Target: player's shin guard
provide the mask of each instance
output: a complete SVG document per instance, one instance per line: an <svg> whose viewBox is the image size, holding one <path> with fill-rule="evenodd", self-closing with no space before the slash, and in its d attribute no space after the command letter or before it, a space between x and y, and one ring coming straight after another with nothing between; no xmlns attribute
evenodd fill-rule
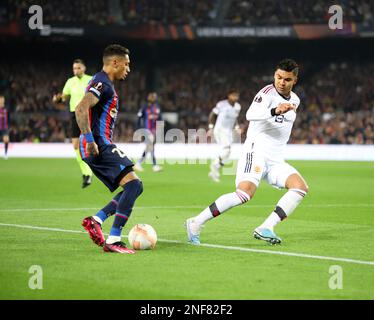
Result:
<svg viewBox="0 0 374 320"><path fill-rule="evenodd" d="M109 203L103 208L94 216L93 217L95 220L101 224L108 218L113 215L116 211L118 204L118 202L123 193L123 191L122 191L116 195L111 201L110 203Z"/></svg>
<svg viewBox="0 0 374 320"><path fill-rule="evenodd" d="M141 180L132 180L123 186L124 190L118 202L116 210L115 218L107 240L107 243L111 244L120 241L121 235L122 230L130 216L136 199L139 197L143 190L143 186Z"/></svg>
<svg viewBox="0 0 374 320"><path fill-rule="evenodd" d="M194 218L195 222L202 224L211 219L218 216L222 213L233 207L243 204L250 200L250 198L248 194L238 189L235 192L223 195L220 197L213 203L208 207L202 211L199 215Z"/></svg>
<svg viewBox="0 0 374 320"><path fill-rule="evenodd" d="M287 218L295 209L299 205L306 194L305 190L297 189L290 189L287 193L284 194L277 204L275 209L260 227L261 228L268 228L272 230L277 224Z"/></svg>

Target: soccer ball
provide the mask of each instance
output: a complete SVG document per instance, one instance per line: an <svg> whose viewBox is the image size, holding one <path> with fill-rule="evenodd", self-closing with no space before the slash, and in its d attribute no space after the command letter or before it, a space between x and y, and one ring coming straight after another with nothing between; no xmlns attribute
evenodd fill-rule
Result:
<svg viewBox="0 0 374 320"><path fill-rule="evenodd" d="M136 224L130 231L128 237L129 243L132 247L133 249L137 250L141 250L152 249L155 247L157 240L157 236L156 232L153 227L147 224Z"/></svg>

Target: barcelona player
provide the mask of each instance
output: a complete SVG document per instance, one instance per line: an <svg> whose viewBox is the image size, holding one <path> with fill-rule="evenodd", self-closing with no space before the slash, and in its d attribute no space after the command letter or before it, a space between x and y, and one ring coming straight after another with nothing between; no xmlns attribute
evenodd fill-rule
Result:
<svg viewBox="0 0 374 320"><path fill-rule="evenodd" d="M122 230L130 216L135 202L144 189L142 183L133 170L133 164L127 157L112 141L114 128L119 108L118 96L114 86L114 80L124 80L130 72L130 53L128 49L114 43L105 48L103 55L103 67L102 71L94 75L88 86L84 97L75 110L77 122L81 131L79 144L82 158L90 167L95 175L113 192L119 187L123 189L103 208L96 215L85 218L82 223L83 227L87 230L94 243L103 247L105 252L112 252L126 254L132 254L136 252L128 248L121 240ZM114 221L108 237L105 241L101 226L107 218L115 214Z"/></svg>
<svg viewBox="0 0 374 320"><path fill-rule="evenodd" d="M157 102L158 97L156 92L149 92L147 99L148 103L142 108L140 110L137 115L138 117L138 126L144 128L146 131L145 141L146 145L145 150L142 155L142 156L135 165L134 169L138 171L144 171L142 164L146 158L147 154L150 153L152 158L153 168L153 172L158 172L162 170L162 167L157 164L155 156L155 148L154 148L156 141L156 127L157 121L162 120L162 116L160 107Z"/></svg>

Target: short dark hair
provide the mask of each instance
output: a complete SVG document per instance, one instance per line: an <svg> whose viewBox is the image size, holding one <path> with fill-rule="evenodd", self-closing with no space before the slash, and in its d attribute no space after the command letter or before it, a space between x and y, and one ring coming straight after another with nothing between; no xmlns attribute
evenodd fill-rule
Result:
<svg viewBox="0 0 374 320"><path fill-rule="evenodd" d="M103 55L103 59L105 59L112 56L123 56L123 57L130 54L130 51L126 48L120 45L116 44L111 44L104 49Z"/></svg>
<svg viewBox="0 0 374 320"><path fill-rule="evenodd" d="M294 75L298 76L299 69L299 65L293 60L291 59L286 58L288 59L284 59L279 62L276 67L276 70L280 69L288 72L292 72Z"/></svg>
<svg viewBox="0 0 374 320"><path fill-rule="evenodd" d="M240 93L238 89L234 88L230 88L227 92L227 95L234 94L234 93L239 94Z"/></svg>
<svg viewBox="0 0 374 320"><path fill-rule="evenodd" d="M81 59L75 59L73 62L73 64L78 63L83 65L86 66L85 62Z"/></svg>

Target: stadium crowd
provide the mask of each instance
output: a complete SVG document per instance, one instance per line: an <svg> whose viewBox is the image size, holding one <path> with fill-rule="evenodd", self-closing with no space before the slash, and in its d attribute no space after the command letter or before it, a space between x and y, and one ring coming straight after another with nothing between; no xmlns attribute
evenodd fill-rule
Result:
<svg viewBox="0 0 374 320"><path fill-rule="evenodd" d="M279 25L302 24L312 23L313 24L326 24L331 15L328 14L329 7L333 5L340 5L343 10L345 22L351 22L362 23L366 25L374 24L374 2L367 0L344 0L340 1L326 0L303 1L283 0L279 0L275 2L271 0L254 1L246 0L231 0L230 7L226 16L225 22L229 24L240 25Z"/></svg>
<svg viewBox="0 0 374 320"><path fill-rule="evenodd" d="M374 63L355 63L339 62L315 66L302 65L300 82L295 88L302 101L292 136L291 143L317 143L348 144L357 143L372 144L374 140L374 94L372 90L374 83ZM238 89L241 93L242 112L240 117L241 123L245 123L245 111L258 90L272 81L272 65L234 63L230 64L213 64L202 67L192 63L185 65L170 65L164 70L160 92L163 99L163 108L172 111L178 110L181 118L180 126L186 130L187 128L206 127L208 113L219 99L223 99L229 85ZM173 77L174 74L182 75L177 78Z"/></svg>
<svg viewBox="0 0 374 320"><path fill-rule="evenodd" d="M69 112L66 104L57 104L52 102L52 98L54 94L61 92L66 80L71 76L71 65L55 62L53 65L44 63L41 61L29 61L26 59L21 62L0 64L0 91L5 93L6 101L6 105L9 110L10 116L10 136L13 141L38 142L54 142L68 140L70 135ZM138 70L131 71L131 76L123 85L117 88L120 100L126 107L126 111L135 114L142 103L144 103L146 95L144 67L139 66ZM127 137L133 136L127 131L132 128L132 122L125 118L125 121L120 121L119 128ZM94 70L98 70L99 67L92 67L87 71Z"/></svg>
<svg viewBox="0 0 374 320"><path fill-rule="evenodd" d="M212 21L215 17L214 5L218 0L203 0L195 1L173 0L121 0L117 2L118 8L111 1L107 0L84 1L82 0L67 0L62 2L58 0L5 0L0 6L0 21L17 21L29 16L28 12L30 5L40 5L43 9L43 15L44 23L60 22L69 23L87 23L99 25L107 25L115 23L122 24L139 24L156 22L182 24L204 24Z"/></svg>
<svg viewBox="0 0 374 320"><path fill-rule="evenodd" d="M338 2L331 0L309 0L305 1L283 0L274 1L270 0L253 1L249 0L193 0L188 1L182 0L122 0L116 1L102 0L98 1L68 0L62 2L58 0L5 0L0 3L0 21L12 21L22 19L28 15L28 8L35 4L43 6L44 23L60 22L69 23L89 23L99 25L122 24L166 23L200 25L219 24L248 26L253 25L283 25L313 23L327 23L329 18L328 9L331 5L339 5L343 8L345 22L356 22L371 26L374 22L374 2L370 0L342 0Z"/></svg>
<svg viewBox="0 0 374 320"><path fill-rule="evenodd" d="M54 22L73 23L88 23L100 25L107 25L114 22L114 18L109 11L108 1L93 1L71 0L65 0L62 2L58 0L39 0L35 1L31 0L6 0L1 6L7 13L8 21L14 21L23 20L27 17L30 17L29 8L33 5L40 5L43 10L43 23L46 24Z"/></svg>
<svg viewBox="0 0 374 320"><path fill-rule="evenodd" d="M210 23L216 16L215 6L216 0L184 1L186 0L143 0L139 1L131 0L122 0L121 3L123 18L124 21L128 23L138 23L159 22L164 23L200 25Z"/></svg>
<svg viewBox="0 0 374 320"><path fill-rule="evenodd" d="M374 86L374 64L361 62L336 62L312 67L301 63L301 79L295 90L301 98L300 108L290 143L374 144L374 94L372 90ZM241 92L242 113L239 119L244 129L246 125L245 116L246 109L256 93L261 87L271 82L272 67L274 63L250 64L242 62L224 63L215 62L206 64L180 63L160 65L158 72L158 82L155 86L159 95L159 101L163 112L177 113L179 120L176 126L187 133L188 129L206 128L208 114L218 100L225 98L226 91L233 86ZM70 132L68 109L66 105L53 103L51 97L60 91L69 75L70 66L62 65L41 65L25 62L20 65L14 64L0 65L0 78L5 80L0 85L8 88L6 96L11 119L10 136L12 141L67 141ZM131 142L136 125L136 114L141 105L145 103L146 93L146 74L145 67L140 65L132 71L127 81L118 88L122 109L115 133L115 141Z"/></svg>

